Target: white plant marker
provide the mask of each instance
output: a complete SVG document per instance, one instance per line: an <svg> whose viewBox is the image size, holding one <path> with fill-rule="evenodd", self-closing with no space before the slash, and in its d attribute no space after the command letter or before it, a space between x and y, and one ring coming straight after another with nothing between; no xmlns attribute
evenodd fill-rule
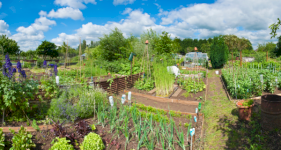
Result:
<svg viewBox="0 0 281 150"><path fill-rule="evenodd" d="M114 96L111 96L110 95L109 100L111 106L112 108L114 104L113 97Z"/></svg>
<svg viewBox="0 0 281 150"><path fill-rule="evenodd" d="M126 99L126 95L124 94L123 93L121 100L121 101L123 105Z"/></svg>
<svg viewBox="0 0 281 150"><path fill-rule="evenodd" d="M131 103L131 92L129 90L128 95L128 99Z"/></svg>
<svg viewBox="0 0 281 150"><path fill-rule="evenodd" d="M194 136L195 132L195 128L191 128L193 129L190 129L191 142L191 148L190 146L191 150L192 150L192 137Z"/></svg>
<svg viewBox="0 0 281 150"><path fill-rule="evenodd" d="M197 119L195 115L194 117L194 121L197 122Z"/></svg>
<svg viewBox="0 0 281 150"><path fill-rule="evenodd" d="M195 111L196 115L198 112L198 108L196 108Z"/></svg>
<svg viewBox="0 0 281 150"><path fill-rule="evenodd" d="M59 76L56 76L56 84L59 85Z"/></svg>

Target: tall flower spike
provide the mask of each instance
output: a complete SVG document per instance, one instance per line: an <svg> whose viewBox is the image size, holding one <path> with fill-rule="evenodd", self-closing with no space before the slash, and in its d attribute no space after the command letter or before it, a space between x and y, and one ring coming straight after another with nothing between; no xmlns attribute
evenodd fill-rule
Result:
<svg viewBox="0 0 281 150"><path fill-rule="evenodd" d="M47 66L47 62L48 61L44 60L43 65L43 67L46 67Z"/></svg>
<svg viewBox="0 0 281 150"><path fill-rule="evenodd" d="M58 72L56 63L54 66L54 70L55 76L57 76L57 72Z"/></svg>
<svg viewBox="0 0 281 150"><path fill-rule="evenodd" d="M18 60L17 64L17 68L19 73L21 73L21 68L22 70L21 64Z"/></svg>
<svg viewBox="0 0 281 150"><path fill-rule="evenodd" d="M24 78L26 78L26 74L24 70L22 70L21 73Z"/></svg>

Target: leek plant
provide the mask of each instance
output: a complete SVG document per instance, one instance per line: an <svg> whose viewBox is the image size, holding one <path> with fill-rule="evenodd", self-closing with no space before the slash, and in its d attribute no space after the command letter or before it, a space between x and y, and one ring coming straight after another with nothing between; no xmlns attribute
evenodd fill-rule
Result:
<svg viewBox="0 0 281 150"><path fill-rule="evenodd" d="M175 127L177 134L177 135L179 139L178 141L177 141L180 147L184 150L186 150L184 142L184 134L181 128L182 127L179 127L181 130L179 133L176 127Z"/></svg>
<svg viewBox="0 0 281 150"><path fill-rule="evenodd" d="M163 97L167 97L173 90L173 86L175 77L174 76L171 72L172 71L168 71L167 68L168 65L166 61L161 62L154 62L153 67L154 68L153 75L155 80L156 92L157 95Z"/></svg>
<svg viewBox="0 0 281 150"><path fill-rule="evenodd" d="M130 132L128 126L129 121L129 117L127 116L126 116L123 122L123 128L122 126L121 130L123 133L126 139L125 145L125 149L128 149L126 148L128 143L129 143L130 137Z"/></svg>
<svg viewBox="0 0 281 150"><path fill-rule="evenodd" d="M144 141L147 136L147 131L149 130L146 129L148 125L145 125L143 129L141 130L143 130L143 134L138 143L138 145L137 149L139 150L143 145L142 143L144 143Z"/></svg>

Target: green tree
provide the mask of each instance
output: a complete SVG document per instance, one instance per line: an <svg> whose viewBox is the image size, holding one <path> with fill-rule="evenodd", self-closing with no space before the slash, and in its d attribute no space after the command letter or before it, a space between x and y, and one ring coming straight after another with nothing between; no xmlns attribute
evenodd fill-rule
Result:
<svg viewBox="0 0 281 150"><path fill-rule="evenodd" d="M210 55L211 63L213 68L219 68L223 67L223 65L227 62L228 58L228 48L224 41L223 37L219 36L221 37L214 37L213 42L211 46L211 50Z"/></svg>
<svg viewBox="0 0 281 150"><path fill-rule="evenodd" d="M169 33L164 31L163 31L161 36L160 34L160 40L159 38L156 42L155 52L156 50L157 54L164 54L171 53L173 52L172 47L172 41L170 37L171 36L167 34Z"/></svg>
<svg viewBox="0 0 281 150"><path fill-rule="evenodd" d="M210 44L207 40L207 42L202 44L201 46L201 50L203 53L207 53L208 55L209 56L210 56L210 52L211 48L210 49L211 45L211 42Z"/></svg>
<svg viewBox="0 0 281 150"><path fill-rule="evenodd" d="M81 47L82 53L83 55L87 46L86 41L87 40L83 40Z"/></svg>
<svg viewBox="0 0 281 150"><path fill-rule="evenodd" d="M277 57L281 56L281 36L279 36L278 41L276 45L275 51L274 52Z"/></svg>
<svg viewBox="0 0 281 150"><path fill-rule="evenodd" d="M270 34L272 35L271 38L275 38L277 36L276 32L279 28L279 27L281 24L281 20L278 18L277 20L279 21L276 23L274 23L268 27L272 30Z"/></svg>
<svg viewBox="0 0 281 150"><path fill-rule="evenodd" d="M116 60L120 58L124 58L128 55L126 49L120 47L126 47L128 46L128 42L124 37L121 31L117 28L116 28L108 35L104 35L104 37L100 38L100 43L102 51L103 49L102 57L106 60L111 61Z"/></svg>
<svg viewBox="0 0 281 150"><path fill-rule="evenodd" d="M12 39L10 39L5 35L1 35L0 38L0 47L1 51L0 53L4 53L3 55L7 54L11 55L15 55L19 54L20 51L19 46L18 46L16 41Z"/></svg>
<svg viewBox="0 0 281 150"><path fill-rule="evenodd" d="M59 54L56 48L58 47L53 43L45 40L46 41L42 41L42 42L38 47L36 50L37 54L44 57L42 58L45 59L46 59L47 55L48 56L52 58L60 56L59 55Z"/></svg>
<svg viewBox="0 0 281 150"><path fill-rule="evenodd" d="M175 37L172 43L172 49L173 49L175 53L180 53L184 55L185 54L182 50L180 43L181 43L181 39L180 39L176 37Z"/></svg>
<svg viewBox="0 0 281 150"><path fill-rule="evenodd" d="M272 42L267 42L269 43L259 44L258 43L258 47L257 51L260 52L266 52L266 61L268 61L268 56L272 58L275 57L276 57L275 51L276 49L276 44L275 44ZM269 52L269 56L268 54Z"/></svg>

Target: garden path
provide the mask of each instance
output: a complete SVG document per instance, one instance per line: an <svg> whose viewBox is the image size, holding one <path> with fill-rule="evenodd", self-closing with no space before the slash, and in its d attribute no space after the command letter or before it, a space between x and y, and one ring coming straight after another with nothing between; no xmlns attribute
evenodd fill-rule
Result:
<svg viewBox="0 0 281 150"><path fill-rule="evenodd" d="M229 149L231 145L229 145L229 138L231 138L226 130L228 130L228 124L231 124L237 122L238 118L235 111L236 106L235 106L234 102L229 101L225 92L223 89L223 86L220 80L220 76L215 74L215 70L209 70L208 77L209 84L208 85L208 91L206 100L204 106L203 112L205 116L204 132L204 146L203 144L204 149L217 149L215 150L224 149Z"/></svg>

